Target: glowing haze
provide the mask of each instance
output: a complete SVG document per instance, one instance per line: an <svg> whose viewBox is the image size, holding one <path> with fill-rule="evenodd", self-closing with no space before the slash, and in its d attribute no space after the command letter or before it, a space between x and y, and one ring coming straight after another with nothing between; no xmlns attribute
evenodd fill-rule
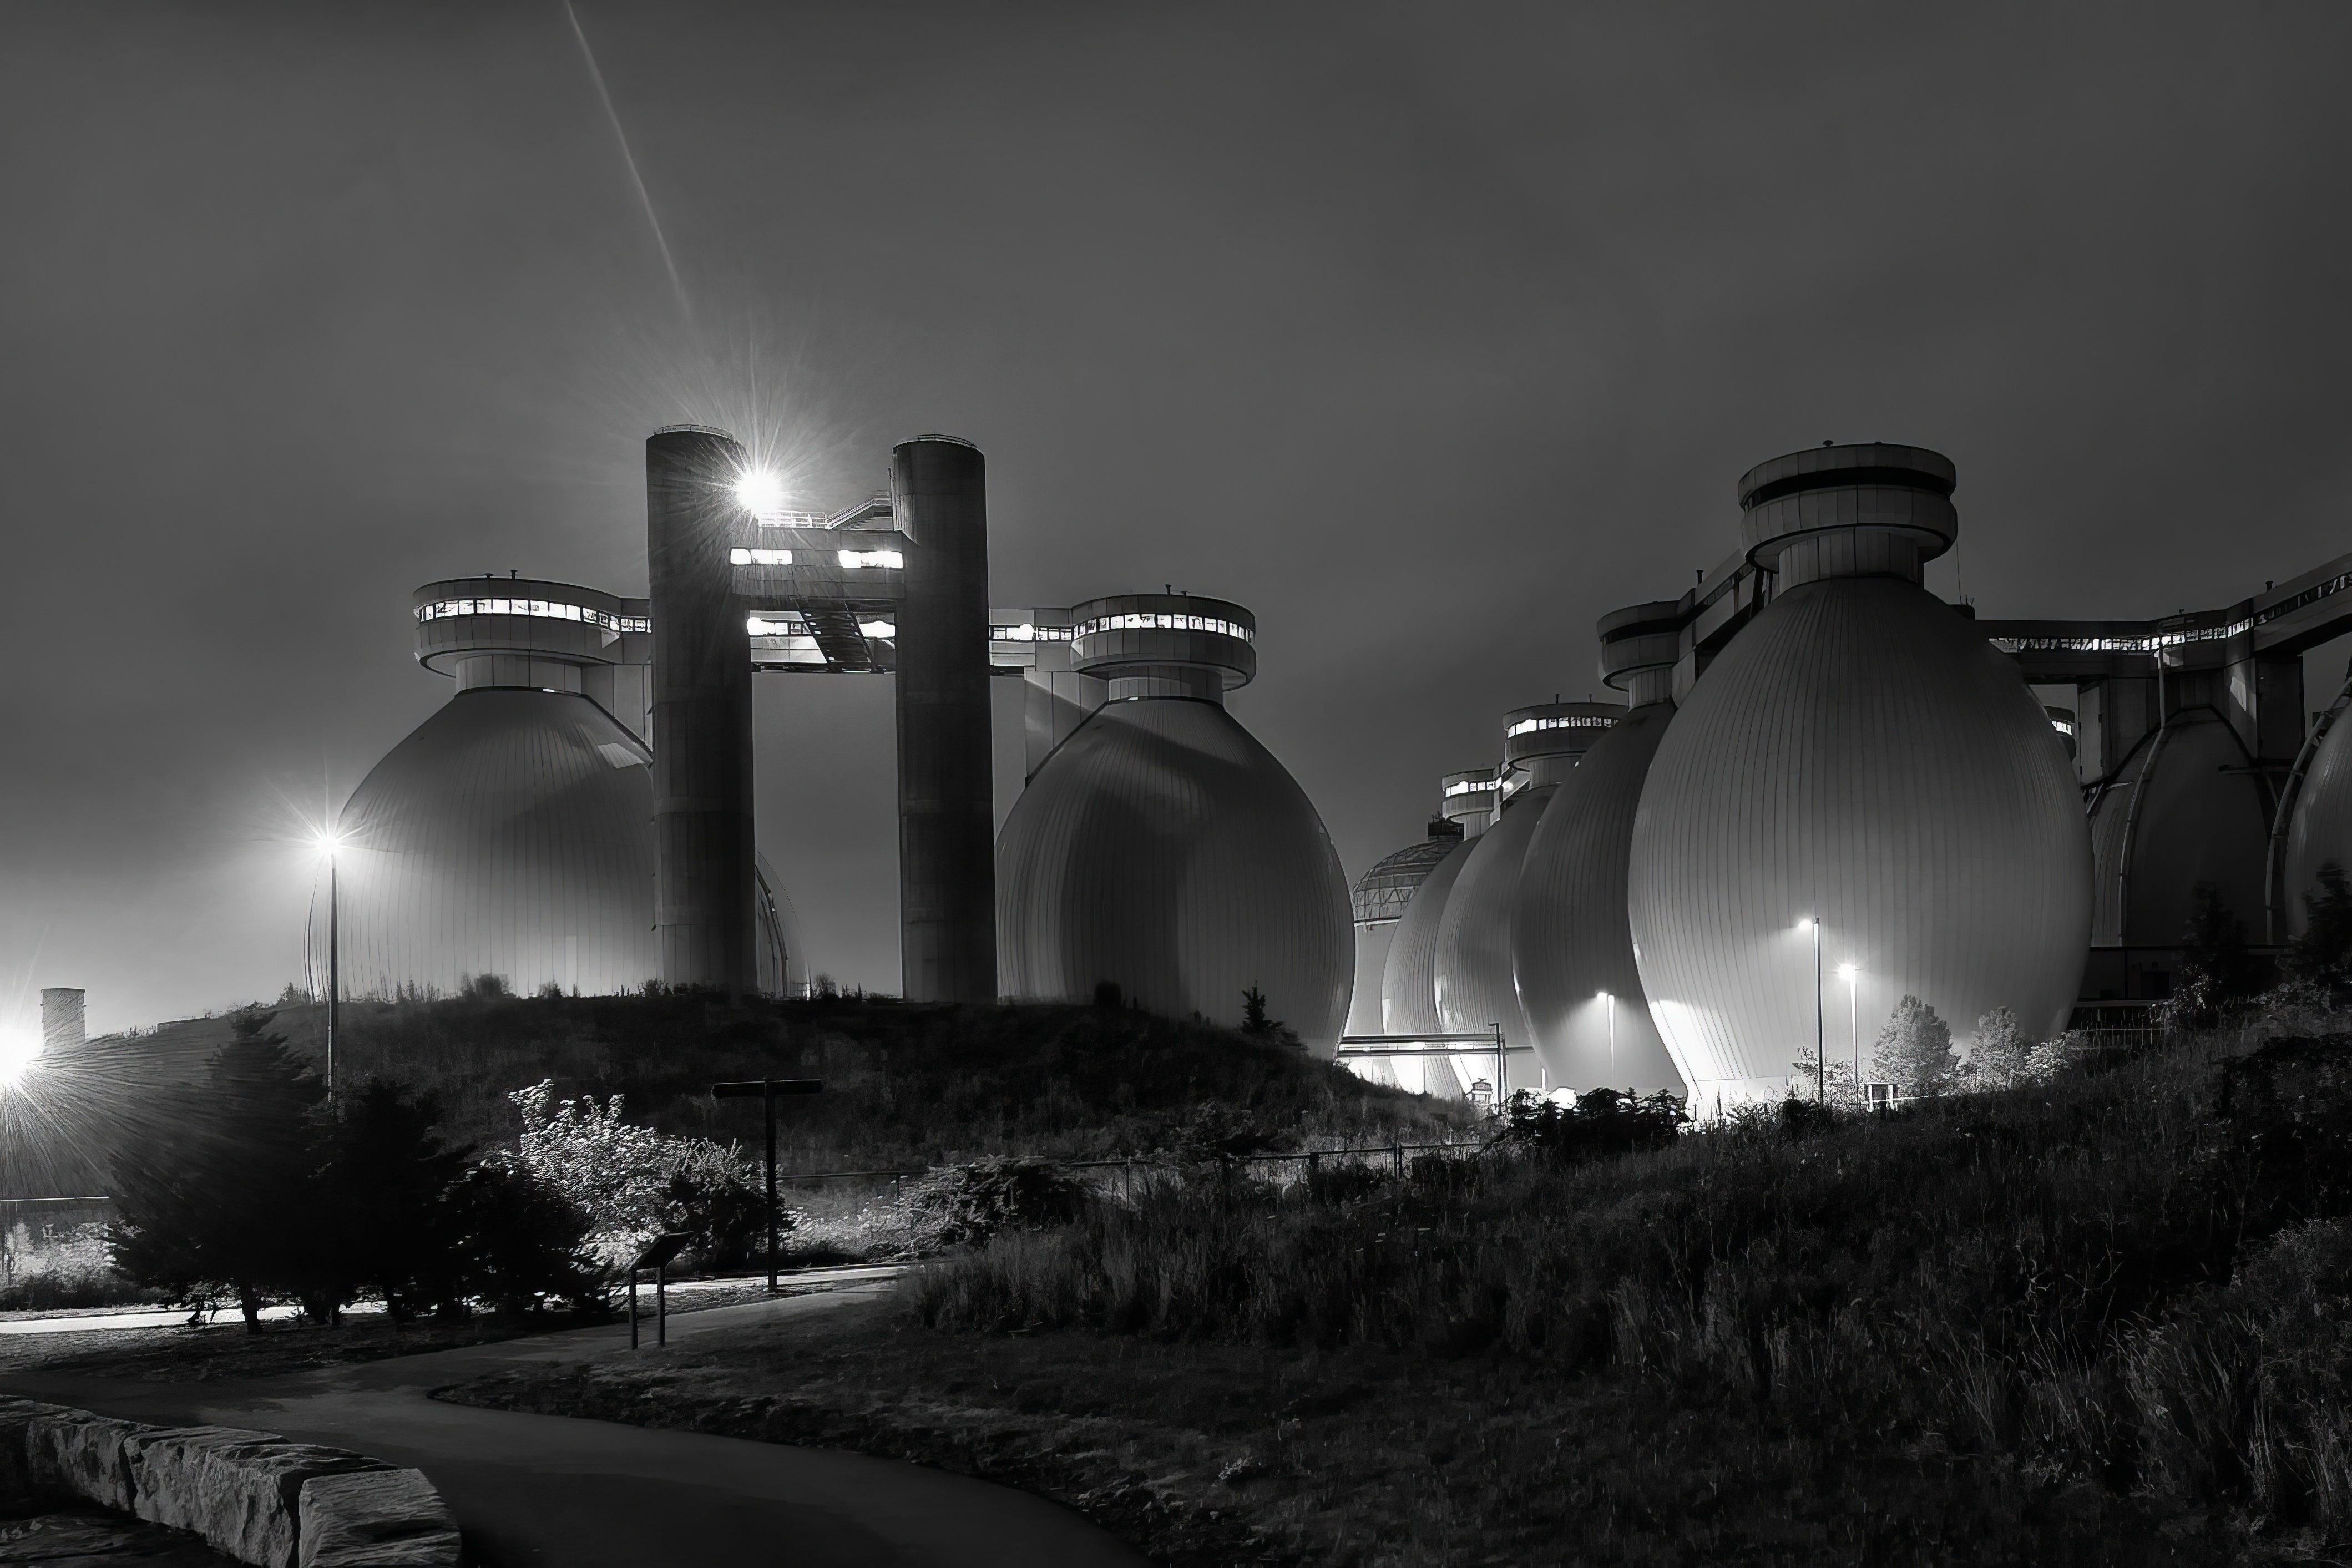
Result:
<svg viewBox="0 0 2352 1568"><path fill-rule="evenodd" d="M1417 835L1440 773L1493 763L1506 709L1594 689L1592 621L1620 605L1673 595L1734 545L1733 479L1760 458L1829 437L1924 442L1958 461L1966 542L1928 581L2000 614L2137 616L2232 599L2347 548L2345 208L2331 200L2352 106L2337 82L2352 13L2320 5L2047 8L616 5L548 6L55 7L16 12L0 61L0 510L11 548L0 859L0 1016L25 1016L37 985L87 985L94 1031L223 1005L299 982L319 865L304 829L450 691L412 662L408 593L436 577L509 572L643 592L643 437L673 422L732 427L799 509L832 511L879 489L893 440L946 430L990 454L995 602L1018 608L1174 583L1255 610L1263 675L1234 706L1317 801L1351 874ZM884 989L897 984L890 701L886 680L766 678L759 683L761 837L808 925L818 969ZM2315 659L2310 705L2333 696L2344 661Z"/></svg>

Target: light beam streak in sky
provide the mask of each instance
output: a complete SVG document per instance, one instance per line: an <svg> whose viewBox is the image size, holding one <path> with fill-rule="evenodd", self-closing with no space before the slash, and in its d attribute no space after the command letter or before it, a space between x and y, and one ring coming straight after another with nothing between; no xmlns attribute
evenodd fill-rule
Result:
<svg viewBox="0 0 2352 1568"><path fill-rule="evenodd" d="M682 313L690 321L694 313L663 229L594 54L571 0L564 0L564 9L623 156L624 162L662 258Z"/></svg>

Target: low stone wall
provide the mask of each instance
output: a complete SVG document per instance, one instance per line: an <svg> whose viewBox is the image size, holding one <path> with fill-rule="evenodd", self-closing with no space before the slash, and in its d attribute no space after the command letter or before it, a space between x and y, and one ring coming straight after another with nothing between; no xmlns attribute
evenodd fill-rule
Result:
<svg viewBox="0 0 2352 1568"><path fill-rule="evenodd" d="M257 1568L450 1568L458 1563L458 1532L444 1501L420 1471L398 1469L360 1454L287 1441L273 1434L219 1426L157 1427L24 1400L0 1397L0 1494L48 1494L72 1498L197 1534L216 1549Z"/></svg>

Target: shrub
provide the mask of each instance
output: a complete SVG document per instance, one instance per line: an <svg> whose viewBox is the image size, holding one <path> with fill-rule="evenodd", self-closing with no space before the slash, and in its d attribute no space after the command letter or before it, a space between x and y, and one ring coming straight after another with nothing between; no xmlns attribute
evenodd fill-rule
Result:
<svg viewBox="0 0 2352 1568"><path fill-rule="evenodd" d="M1071 1223L1084 1210L1088 1194L1087 1186L1058 1165L1027 1157L994 1157L929 1172L905 1196L911 1242L919 1251L984 1242L1003 1233Z"/></svg>
<svg viewBox="0 0 2352 1568"><path fill-rule="evenodd" d="M1950 1046L1949 1027L1932 1007L1915 995L1906 994L1899 1000L1874 1046L1873 1070L1880 1079L1897 1086L1899 1092L1912 1096L1936 1096L1945 1091L1958 1064Z"/></svg>
<svg viewBox="0 0 2352 1568"><path fill-rule="evenodd" d="M2248 996L2254 987L2242 922L2226 907L2213 885L2201 883L2193 889L2193 909L2169 996L2158 1010L2158 1018L2168 1030L2175 1033L2210 1029L2220 1024L2225 1007Z"/></svg>
<svg viewBox="0 0 2352 1568"><path fill-rule="evenodd" d="M457 1254L454 1288L442 1308L450 1315L462 1315L467 1299L479 1300L502 1317L513 1319L542 1311L551 1300L584 1310L604 1305L605 1276L588 1245L590 1221L584 1211L519 1163L495 1159L469 1169L452 1189L449 1206Z"/></svg>
<svg viewBox="0 0 2352 1568"><path fill-rule="evenodd" d="M1964 1074L1970 1088L1995 1090L2008 1089L2028 1080L2031 1075L2031 1054L2034 1047L2019 1028L2012 1010L1999 1006L1979 1019Z"/></svg>
<svg viewBox="0 0 2352 1568"><path fill-rule="evenodd" d="M623 1098L615 1094L601 1105L593 1097L554 1102L551 1079L509 1095L522 1121L518 1163L588 1215L594 1244L609 1262L618 1265L666 1231L692 1234L694 1260L712 1266L743 1262L756 1236L761 1235L764 1191L739 1153L706 1140L675 1137L623 1120Z"/></svg>
<svg viewBox="0 0 2352 1568"><path fill-rule="evenodd" d="M1641 1099L1605 1088L1585 1091L1567 1106L1521 1091L1511 1099L1497 1142L1559 1161L1580 1161L1660 1147L1672 1142L1689 1120L1679 1100L1663 1091Z"/></svg>

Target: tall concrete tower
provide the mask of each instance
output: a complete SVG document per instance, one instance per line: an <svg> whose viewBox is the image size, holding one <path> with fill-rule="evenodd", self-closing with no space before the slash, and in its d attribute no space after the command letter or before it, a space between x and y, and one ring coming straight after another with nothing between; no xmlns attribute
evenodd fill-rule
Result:
<svg viewBox="0 0 2352 1568"><path fill-rule="evenodd" d="M897 719L900 852L902 990L908 1001L994 1002L997 989L985 462L978 447L955 437L919 436L893 448L892 509L895 526L911 541L897 616Z"/></svg>
<svg viewBox="0 0 2352 1568"><path fill-rule="evenodd" d="M748 995L758 989L751 654L743 604L734 592L729 552L742 511L734 487L748 460L730 436L700 426L677 426L656 432L646 443L648 557L653 647L652 750L656 847L656 928L662 980Z"/></svg>

